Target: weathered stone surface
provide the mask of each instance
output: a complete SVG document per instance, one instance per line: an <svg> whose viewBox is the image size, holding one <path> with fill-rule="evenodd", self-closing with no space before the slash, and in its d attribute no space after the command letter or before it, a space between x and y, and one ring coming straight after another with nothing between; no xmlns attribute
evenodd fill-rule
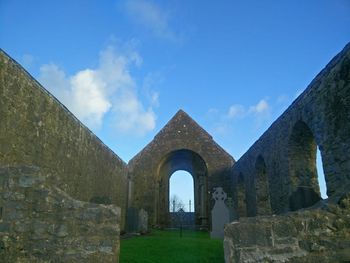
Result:
<svg viewBox="0 0 350 263"><path fill-rule="evenodd" d="M149 216L148 225L169 225L169 177L177 170L186 170L193 175L195 189L196 225L204 228L210 226L211 220L209 212L215 204L209 197L214 188L221 186L233 201L235 210L231 212L231 217L241 217L241 221L233 223L226 228L225 241L226 261L234 262L350 262L349 221L350 151L350 43L320 73L306 89L237 162L218 145L209 134L181 109L143 150L130 161L128 166L83 125L61 104L1 50L0 53L0 244L0 259L11 262L115 262L119 253L119 226L123 227L126 209L135 207L135 217L129 216L133 228L140 230L139 209L144 208ZM325 207L320 199L315 158L317 146L321 151L329 199ZM280 214L295 210L300 211L281 216L242 218L248 216ZM122 216L117 208L107 204L115 204L121 207ZM315 205L313 210L298 210Z"/></svg>
<svg viewBox="0 0 350 263"><path fill-rule="evenodd" d="M144 234L148 232L148 213L143 209L138 209L133 207L129 207L127 211L127 220L126 231L130 233L139 233Z"/></svg>
<svg viewBox="0 0 350 263"><path fill-rule="evenodd" d="M225 251L225 261L233 263L236 262L350 262L350 206L344 207L332 204L328 204L319 209L314 209L302 210L278 216L261 216L249 218L240 218L240 222L234 222L226 226L225 231L224 247ZM346 203L350 201L349 195L343 199Z"/></svg>
<svg viewBox="0 0 350 263"><path fill-rule="evenodd" d="M232 169L235 185L235 206L240 217L239 221L233 222L226 227L224 245L226 262L350 262L350 161L350 43L321 72L308 87L235 164ZM316 167L316 149L317 145L321 152L329 199L320 201ZM299 211L276 216L268 216L271 212L279 214L295 210ZM251 218L243 217L247 215Z"/></svg>
<svg viewBox="0 0 350 263"><path fill-rule="evenodd" d="M122 227L123 227L126 207L127 179L126 164L94 135L91 131L73 116L70 112L36 81L19 65L0 50L0 166L34 165L46 170L46 180L50 182L77 199L85 201L102 198L105 204L115 204L122 208ZM26 188L36 185L43 178L37 178L38 182L27 176L27 172L24 167L20 172L22 176L19 182L19 186ZM19 198L14 196L10 192L11 198ZM8 181L9 188L13 182Z"/></svg>
<svg viewBox="0 0 350 263"><path fill-rule="evenodd" d="M194 184L195 211L196 225L206 228L210 227L210 212L214 204L213 200L210 200L210 193L216 187L222 186L227 194L232 198L233 188L233 182L230 170L235 160L217 144L209 134L201 127L187 114L180 109L173 118L168 122L148 145L130 161L128 165L129 175L129 207L143 208L148 212L150 225L166 226L170 226L169 201L169 178L176 170L186 170L193 176Z"/></svg>
<svg viewBox="0 0 350 263"><path fill-rule="evenodd" d="M119 256L120 209L112 205L98 205L75 200L57 187L50 186L45 179L47 175L37 167L29 166L19 167L0 167L0 174L1 180L5 186L0 197L0 204L2 212L0 219L0 262L110 262L118 262ZM23 196L20 200L13 201L4 197L7 193ZM39 204L46 208L41 210L32 209ZM24 176L22 170L26 171Z"/></svg>
<svg viewBox="0 0 350 263"><path fill-rule="evenodd" d="M320 150L327 187L328 196L335 196L350 187L350 66L350 44L348 44L318 75L307 88L270 127L233 166L232 172L235 184L235 206L240 216L267 215L273 213L279 214L288 211L292 211L311 206L320 200L319 188L317 179L316 158L316 146Z"/></svg>

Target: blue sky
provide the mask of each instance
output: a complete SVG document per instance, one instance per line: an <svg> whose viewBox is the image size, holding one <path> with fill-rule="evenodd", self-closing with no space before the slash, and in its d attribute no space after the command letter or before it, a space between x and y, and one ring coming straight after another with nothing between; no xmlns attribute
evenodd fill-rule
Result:
<svg viewBox="0 0 350 263"><path fill-rule="evenodd" d="M334 55L338 53L350 39L350 0L270 1L175 1L133 0L115 1L69 0L53 1L35 0L31 1L0 0L0 47L21 64L126 162L142 149L181 107L212 135L216 141L237 160L287 107Z"/></svg>

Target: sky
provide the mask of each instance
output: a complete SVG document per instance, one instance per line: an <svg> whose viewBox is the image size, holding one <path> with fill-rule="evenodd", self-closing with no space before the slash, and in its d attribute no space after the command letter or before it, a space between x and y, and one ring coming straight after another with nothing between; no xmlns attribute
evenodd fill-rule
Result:
<svg viewBox="0 0 350 263"><path fill-rule="evenodd" d="M266 1L251 0L191 1L122 0L118 1L78 0L49 1L45 0L0 0L0 47L18 62L119 156L127 162L144 147L179 109L183 109L213 136L214 140L238 160L272 123L306 87L316 75L350 40L350 0ZM179 188L189 179L180 179Z"/></svg>

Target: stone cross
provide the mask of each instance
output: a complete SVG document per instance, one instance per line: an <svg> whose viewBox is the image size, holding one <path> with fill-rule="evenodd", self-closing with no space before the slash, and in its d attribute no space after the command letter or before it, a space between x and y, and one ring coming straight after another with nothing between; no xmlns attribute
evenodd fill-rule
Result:
<svg viewBox="0 0 350 263"><path fill-rule="evenodd" d="M223 191L222 187L216 187L214 192L213 191L212 197L215 201L214 207L213 208L211 212L212 220L212 225L211 238L223 238L224 236L224 228L225 224L229 223L230 217L230 213L225 203L225 201L227 198L227 194Z"/></svg>

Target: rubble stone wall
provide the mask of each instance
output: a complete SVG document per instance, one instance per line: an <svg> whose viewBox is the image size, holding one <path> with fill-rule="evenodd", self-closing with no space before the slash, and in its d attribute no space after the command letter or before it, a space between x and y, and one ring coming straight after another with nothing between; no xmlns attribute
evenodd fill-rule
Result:
<svg viewBox="0 0 350 263"><path fill-rule="evenodd" d="M326 204L317 209L301 210L284 215L274 216L263 216L240 218L240 220L226 225L225 232L224 246L225 252L225 261L230 263L247 262L288 262L292 263L321 262L350 262L350 194L342 196L337 204Z"/></svg>
<svg viewBox="0 0 350 263"><path fill-rule="evenodd" d="M0 167L0 262L7 262L92 262L118 262L119 258L120 208L112 205L93 204L76 200L57 187L48 184L47 179L49 175L37 167L33 166L19 166L17 167Z"/></svg>

